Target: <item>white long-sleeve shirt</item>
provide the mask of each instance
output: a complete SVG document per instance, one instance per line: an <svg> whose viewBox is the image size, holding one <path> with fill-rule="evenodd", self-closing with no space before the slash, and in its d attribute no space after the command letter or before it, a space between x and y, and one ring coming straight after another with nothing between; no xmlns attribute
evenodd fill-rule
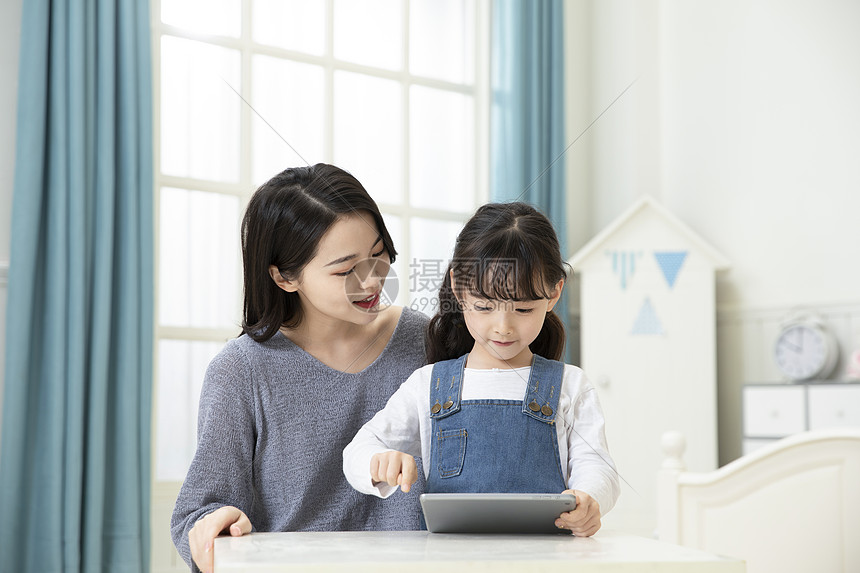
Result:
<svg viewBox="0 0 860 573"><path fill-rule="evenodd" d="M585 492L598 502L602 514L606 514L614 505L620 492L618 473L609 454L605 436L603 415L596 392L580 368L566 364L555 422L561 467L565 470L565 481L569 488ZM421 457L424 462L425 479L428 473L432 428L429 399L432 364L416 370L391 397L385 407L363 426L343 452L343 469L348 482L359 492L384 498L389 496L398 488L382 483L373 486L370 474L370 461L373 454L394 450ZM461 400L494 399L523 401L531 367L513 369L466 369L462 384Z"/></svg>

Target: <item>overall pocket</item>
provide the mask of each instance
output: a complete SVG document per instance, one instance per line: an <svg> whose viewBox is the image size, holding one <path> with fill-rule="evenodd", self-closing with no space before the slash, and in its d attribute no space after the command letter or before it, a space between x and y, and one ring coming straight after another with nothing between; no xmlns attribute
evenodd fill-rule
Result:
<svg viewBox="0 0 860 573"><path fill-rule="evenodd" d="M437 467L441 478L448 478L460 475L463 467L465 453L467 433L465 429L453 429L451 430L442 430L436 433L438 451L438 460Z"/></svg>

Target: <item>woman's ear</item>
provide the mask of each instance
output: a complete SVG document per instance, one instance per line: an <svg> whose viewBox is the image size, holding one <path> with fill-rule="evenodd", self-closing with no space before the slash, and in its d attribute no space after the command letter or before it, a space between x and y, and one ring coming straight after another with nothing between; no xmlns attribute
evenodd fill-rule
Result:
<svg viewBox="0 0 860 573"><path fill-rule="evenodd" d="M548 301L547 312L551 311L560 298L563 290L564 283L564 279L561 279L555 286L553 290L552 294Z"/></svg>
<svg viewBox="0 0 860 573"><path fill-rule="evenodd" d="M276 265L269 265L269 273L272 279L278 287L287 292L296 292L298 289L298 281L290 280L284 277Z"/></svg>

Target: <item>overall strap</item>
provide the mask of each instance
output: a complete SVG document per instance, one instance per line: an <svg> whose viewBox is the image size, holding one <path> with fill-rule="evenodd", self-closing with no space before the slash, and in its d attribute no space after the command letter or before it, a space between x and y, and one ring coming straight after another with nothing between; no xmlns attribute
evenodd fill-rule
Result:
<svg viewBox="0 0 860 573"><path fill-rule="evenodd" d="M433 365L430 390L430 407L431 419L441 419L460 410L462 383L467 354L459 358L438 362Z"/></svg>
<svg viewBox="0 0 860 573"><path fill-rule="evenodd" d="M533 360L522 408L523 413L535 419L549 424L553 424L558 405L563 378L564 366L562 362L547 359L535 353Z"/></svg>

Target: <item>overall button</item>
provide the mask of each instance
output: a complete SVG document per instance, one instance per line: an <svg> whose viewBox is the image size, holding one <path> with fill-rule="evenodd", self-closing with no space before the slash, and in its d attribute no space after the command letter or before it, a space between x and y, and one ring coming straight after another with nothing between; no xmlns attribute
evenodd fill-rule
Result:
<svg viewBox="0 0 860 573"><path fill-rule="evenodd" d="M545 405L539 409L544 416L549 416L553 415L553 409L548 405Z"/></svg>
<svg viewBox="0 0 860 573"><path fill-rule="evenodd" d="M432 414L436 414L436 413L440 412L441 408L442 408L440 404L438 402L432 406L431 411Z"/></svg>
<svg viewBox="0 0 860 573"><path fill-rule="evenodd" d="M537 402L533 400L528 406L530 410L534 411L532 412L537 412L541 409Z"/></svg>
<svg viewBox="0 0 860 573"><path fill-rule="evenodd" d="M453 405L453 401L449 399L449 400L444 403L442 407L445 409L448 409L452 407Z"/></svg>

